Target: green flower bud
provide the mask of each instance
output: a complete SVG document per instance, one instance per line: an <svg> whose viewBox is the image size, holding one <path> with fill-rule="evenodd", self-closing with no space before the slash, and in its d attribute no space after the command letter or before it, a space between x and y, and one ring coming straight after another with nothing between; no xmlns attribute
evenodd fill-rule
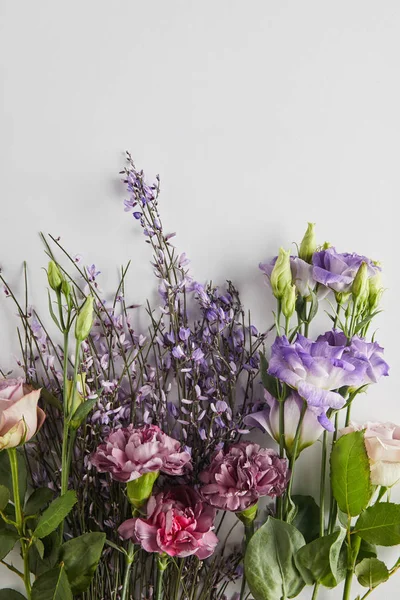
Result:
<svg viewBox="0 0 400 600"><path fill-rule="evenodd" d="M137 479L127 483L127 493L128 499L132 506L136 509L140 509L145 503L152 494L153 486L159 475L159 471L155 471L153 472L145 473Z"/></svg>
<svg viewBox="0 0 400 600"><path fill-rule="evenodd" d="M239 512L236 513L237 518L244 523L245 526L249 526L255 519L257 515L258 509L258 505L256 502L256 504L243 511Z"/></svg>
<svg viewBox="0 0 400 600"><path fill-rule="evenodd" d="M293 314L295 310L296 304L296 286L290 283L285 287L285 292L282 298L282 312L284 316L289 320Z"/></svg>
<svg viewBox="0 0 400 600"><path fill-rule="evenodd" d="M48 279L49 284L52 289L57 292L62 288L63 278L59 268L54 261L50 261L48 265L48 269L47 273Z"/></svg>
<svg viewBox="0 0 400 600"><path fill-rule="evenodd" d="M332 246L330 242L324 242L324 244L322 246L322 250L326 250Z"/></svg>
<svg viewBox="0 0 400 600"><path fill-rule="evenodd" d="M376 275L375 275L368 280L368 304L371 311L375 310L379 306L380 300L384 290L382 286L382 281L381 272L377 271Z"/></svg>
<svg viewBox="0 0 400 600"><path fill-rule="evenodd" d="M335 298L337 303L343 306L349 299L351 295L351 292L335 292Z"/></svg>
<svg viewBox="0 0 400 600"><path fill-rule="evenodd" d="M368 279L368 267L367 263L363 262L360 266L353 282L351 291L354 302L358 304L364 304L368 297L369 290Z"/></svg>
<svg viewBox="0 0 400 600"><path fill-rule="evenodd" d="M286 286L292 283L292 277L290 265L290 250L286 251L282 248L280 248L278 256L270 277L270 281L273 294L277 299L281 299L284 295Z"/></svg>
<svg viewBox="0 0 400 600"><path fill-rule="evenodd" d="M67 380L67 399L68 414L73 415L80 405L84 402L84 398L81 393L79 389L78 384L83 387L82 391L84 391L86 380L86 373L81 373L83 374L78 375L78 380L74 390L73 387L73 380Z"/></svg>
<svg viewBox="0 0 400 600"><path fill-rule="evenodd" d="M89 295L87 298L76 319L75 334L77 341L82 342L87 338L89 334L92 327L94 314L93 307L93 297Z"/></svg>
<svg viewBox="0 0 400 600"><path fill-rule="evenodd" d="M303 260L308 263L312 263L312 257L317 248L315 233L315 223L308 223L307 229L300 246L299 253L299 258Z"/></svg>
<svg viewBox="0 0 400 600"><path fill-rule="evenodd" d="M69 297L71 292L70 285L66 279L63 279L62 283L61 290L67 300Z"/></svg>

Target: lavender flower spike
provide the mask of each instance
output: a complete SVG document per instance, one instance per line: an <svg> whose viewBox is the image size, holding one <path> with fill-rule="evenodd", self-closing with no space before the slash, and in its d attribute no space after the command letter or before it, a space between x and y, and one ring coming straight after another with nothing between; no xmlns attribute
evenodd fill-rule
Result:
<svg viewBox="0 0 400 600"><path fill-rule="evenodd" d="M345 400L336 390L344 386L358 387L364 383L367 366L365 361L356 359L349 354L346 345L331 345L326 339L314 342L299 334L292 345L285 336L279 337L274 341L268 372L295 389L308 405L317 409L318 420L325 429L331 431L333 427L326 415L328 408L339 409L344 406Z"/></svg>

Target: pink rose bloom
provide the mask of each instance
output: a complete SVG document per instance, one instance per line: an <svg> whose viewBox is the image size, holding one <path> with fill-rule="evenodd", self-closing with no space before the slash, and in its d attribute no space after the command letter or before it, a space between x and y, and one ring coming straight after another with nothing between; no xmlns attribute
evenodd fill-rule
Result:
<svg viewBox="0 0 400 600"><path fill-rule="evenodd" d="M370 462L371 476L371 480L372 484L387 487L391 487L397 483L400 479L400 427L390 422L380 423L368 422L362 425L353 423L340 431L344 435L351 432L365 430L364 438L366 448Z"/></svg>
<svg viewBox="0 0 400 600"><path fill-rule="evenodd" d="M45 414L42 409L37 406L40 395L40 390L35 390L30 386L24 383L22 379L0 379L0 450L16 447L22 443L30 440L41 427L45 419Z"/></svg>
<svg viewBox="0 0 400 600"><path fill-rule="evenodd" d="M185 468L191 468L191 455L187 452L182 450L179 442L163 433L160 428L154 425L146 425L141 428L134 428L132 424L128 427L116 430L109 435L104 444L101 444L92 456L91 461L100 472L109 472L114 480L122 482L132 481L149 472L159 471L171 475L183 475Z"/></svg>
<svg viewBox="0 0 400 600"><path fill-rule="evenodd" d="M215 509L203 503L202 499L194 489L187 486L179 486L150 497L147 506L147 518L133 518L124 522L118 529L120 536L124 539L130 539L134 544L139 544L148 552L166 553L170 556L184 557L195 555L201 560L207 558L214 552L218 539L213 531L214 527Z"/></svg>
<svg viewBox="0 0 400 600"><path fill-rule="evenodd" d="M257 502L259 497L267 495L273 497L282 495L286 488L290 477L287 460L279 458L278 454L273 449L265 449L256 444L249 442L242 442L232 445L227 451L220 450L214 455L210 466L199 475L200 480L204 483L200 491L204 499L210 504L221 509L236 512L244 511Z"/></svg>

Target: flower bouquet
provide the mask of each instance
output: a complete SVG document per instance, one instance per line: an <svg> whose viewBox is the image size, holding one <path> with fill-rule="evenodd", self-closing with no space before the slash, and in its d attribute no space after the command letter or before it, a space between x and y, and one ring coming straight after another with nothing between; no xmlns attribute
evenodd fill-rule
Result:
<svg viewBox="0 0 400 600"><path fill-rule="evenodd" d="M42 318L30 304L27 272L23 302L17 297L1 274L5 294L18 310L19 371L0 373L0 562L24 582L17 589L0 589L0 600L129 600L245 600L278 600L300 596L305 586L312 586L314 600L322 587L334 588L342 583L343 600L353 599L352 586L355 577L364 589L358 597L363 600L400 568L400 560L387 566L378 556L379 547L400 544L400 505L390 502L391 489L400 479L400 428L391 423L358 424L350 419L359 396L389 371L381 347L369 334L382 295L381 266L362 255L340 253L327 244L317 245L313 223L309 226L295 256L281 248L277 257L260 267L277 301L271 327L260 333L242 305L238 291L230 281L222 287L197 282L189 272L186 254L178 254L163 226L158 209L160 188L159 179L149 185L128 154L123 180L129 194L124 209L136 219L152 252L152 267L157 280L160 306L145 305L149 323L145 331L138 329L136 315L138 306L129 302L126 289L128 265L121 268L119 285L111 296L100 290L100 274L95 265L86 266L80 256L73 256L52 236L42 238L47 258L49 320ZM295 493L297 459L317 440L321 442L320 493L317 499ZM321 306L328 314L322 334L310 336L310 324L315 331Z"/></svg>

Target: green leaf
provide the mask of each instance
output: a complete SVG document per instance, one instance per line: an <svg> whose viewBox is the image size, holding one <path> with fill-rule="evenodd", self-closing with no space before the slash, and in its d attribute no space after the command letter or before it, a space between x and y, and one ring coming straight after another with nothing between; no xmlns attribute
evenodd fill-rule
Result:
<svg viewBox="0 0 400 600"><path fill-rule="evenodd" d="M36 541L40 541L43 545L44 549L43 556L40 555L41 548L34 544L29 548L29 565L30 571L38 577L43 573L53 568L56 564L59 552L59 535L56 531L46 537Z"/></svg>
<svg viewBox="0 0 400 600"><path fill-rule="evenodd" d="M372 589L385 582L389 579L389 572L385 564L376 558L367 558L363 560L356 566L355 571L358 581L363 586Z"/></svg>
<svg viewBox="0 0 400 600"><path fill-rule="evenodd" d="M291 598L298 595L304 586L304 582L297 569L294 560L294 555L305 543L303 536L294 526L279 520L269 517L267 521L253 536L248 545L244 561L246 577L250 590L256 600L280 600L287 597Z"/></svg>
<svg viewBox="0 0 400 600"><path fill-rule="evenodd" d="M268 362L266 358L264 353L260 352L260 370L262 383L264 387L274 398L278 398L280 394L279 385L279 380L272 376L268 374Z"/></svg>
<svg viewBox="0 0 400 600"><path fill-rule="evenodd" d="M0 510L3 511L6 507L10 499L10 492L8 488L3 485L0 485Z"/></svg>
<svg viewBox="0 0 400 600"><path fill-rule="evenodd" d="M62 545L60 551L60 560L63 561L68 578L73 594L79 594L87 590L95 572L101 556L106 537L106 534L94 532L84 534L76 538L70 540Z"/></svg>
<svg viewBox="0 0 400 600"><path fill-rule="evenodd" d="M41 559L43 561L45 548L43 543L41 539L37 538L34 538L34 544L39 555Z"/></svg>
<svg viewBox="0 0 400 600"><path fill-rule="evenodd" d="M377 556L377 552L375 544L371 544L362 539L361 542L359 551L356 559L357 563L361 562L363 559L368 558L376 558Z"/></svg>
<svg viewBox="0 0 400 600"><path fill-rule="evenodd" d="M45 403L51 406L52 406L62 413L63 409L62 405L58 399L57 397L56 397L45 388L43 386L41 389L41 399L43 399ZM38 388L34 386L36 390Z"/></svg>
<svg viewBox="0 0 400 600"><path fill-rule="evenodd" d="M7 451L2 451L0 454L0 485L4 486L10 490L10 498L13 502L13 489L11 471L10 463ZM24 456L20 450L17 450L18 471L19 489L21 504L23 504L27 487L27 473L25 460Z"/></svg>
<svg viewBox="0 0 400 600"><path fill-rule="evenodd" d="M370 543L380 546L392 546L400 544L400 505L398 504L383 502L374 505L366 509L359 517L354 527L354 533L356 533L363 539Z"/></svg>
<svg viewBox="0 0 400 600"><path fill-rule="evenodd" d="M0 590L0 600L26 600L24 596L18 592L12 589L8 588L5 588Z"/></svg>
<svg viewBox="0 0 400 600"><path fill-rule="evenodd" d="M365 447L363 431L358 431L342 436L334 445L331 455L331 476L332 490L335 498L341 511L345 512L348 516L358 516L367 506L372 494L372 487L370 479L370 467L367 453Z"/></svg>
<svg viewBox="0 0 400 600"><path fill-rule="evenodd" d="M47 536L56 529L69 513L77 501L76 493L72 490L69 490L63 495L54 500L41 516L33 533L33 536L39 538L43 538Z"/></svg>
<svg viewBox="0 0 400 600"><path fill-rule="evenodd" d="M302 533L307 544L319 536L319 526L320 510L313 497L305 495L294 495L292 498L298 510L296 516L293 521L293 525Z"/></svg>
<svg viewBox="0 0 400 600"><path fill-rule="evenodd" d="M18 533L10 530L2 530L0 533L0 560L7 556L8 554L13 548L16 543L19 539Z"/></svg>
<svg viewBox="0 0 400 600"><path fill-rule="evenodd" d="M321 583L327 587L335 587L345 576L346 565L341 556L341 551L346 534L346 530L342 528L332 534L319 538L300 548L295 557L296 565L307 585L311 585L317 582Z"/></svg>
<svg viewBox="0 0 400 600"><path fill-rule="evenodd" d="M53 499L54 493L50 488L37 488L31 495L28 499L25 505L24 510L24 514L29 515L34 515L40 512L41 509L46 505Z"/></svg>
<svg viewBox="0 0 400 600"><path fill-rule="evenodd" d="M71 418L70 425L72 429L78 429L81 424L93 408L97 402L99 398L93 398L82 403L77 409Z"/></svg>
<svg viewBox="0 0 400 600"><path fill-rule="evenodd" d="M45 572L36 579L32 587L32 600L73 600L71 589L69 585L68 579L63 565L62 565Z"/></svg>

